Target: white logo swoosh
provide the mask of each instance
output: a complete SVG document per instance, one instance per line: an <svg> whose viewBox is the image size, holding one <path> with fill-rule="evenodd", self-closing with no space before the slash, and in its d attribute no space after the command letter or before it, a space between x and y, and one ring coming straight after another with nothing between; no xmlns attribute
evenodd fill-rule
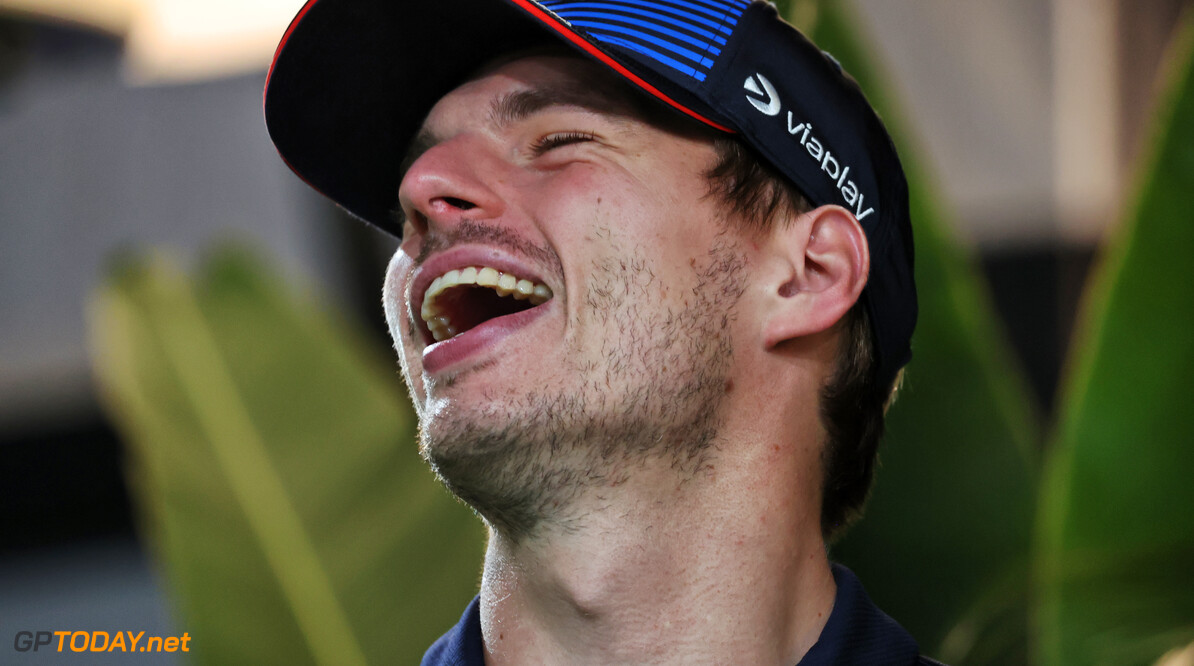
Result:
<svg viewBox="0 0 1194 666"><path fill-rule="evenodd" d="M766 102L747 94L747 100L758 110L767 116L775 116L780 112L781 104L776 91L772 84L763 75L756 73L755 75L746 79L744 85L744 89L751 93L764 97ZM758 87L761 82L762 88Z"/></svg>

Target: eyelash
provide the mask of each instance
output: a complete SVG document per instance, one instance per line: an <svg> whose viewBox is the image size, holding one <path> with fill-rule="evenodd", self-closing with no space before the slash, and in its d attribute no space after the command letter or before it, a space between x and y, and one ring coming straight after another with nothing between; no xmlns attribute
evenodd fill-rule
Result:
<svg viewBox="0 0 1194 666"><path fill-rule="evenodd" d="M541 155L553 149L572 144L585 142L595 140L595 135L586 132L574 131L570 131L547 135L534 142L531 147L532 153L537 156Z"/></svg>

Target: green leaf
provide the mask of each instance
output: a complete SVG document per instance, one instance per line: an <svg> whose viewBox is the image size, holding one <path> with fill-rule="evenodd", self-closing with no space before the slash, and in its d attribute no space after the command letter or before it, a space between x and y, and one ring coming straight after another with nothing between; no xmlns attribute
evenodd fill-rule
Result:
<svg viewBox="0 0 1194 666"><path fill-rule="evenodd" d="M1107 249L1087 295L1065 386L1065 400L1042 489L1039 565L1042 590L1039 655L1042 664L1150 664L1171 648L1194 641L1194 412L1190 408L1194 385L1194 264L1191 260L1194 238L1194 14L1188 13L1172 53L1166 94L1162 100L1150 150L1128 214Z"/></svg>
<svg viewBox="0 0 1194 666"><path fill-rule="evenodd" d="M1030 549L1037 480L1038 422L1028 393L970 252L952 238L940 203L942 199L916 158L916 147L883 75L862 47L855 21L841 2L821 2L812 38L837 58L862 87L883 118L899 149L908 179L916 249L916 270L920 315L913 343L914 355L898 400L889 413L875 490L865 518L833 549L834 557L856 570L877 604L913 633L925 651L949 662L971 664L1022 663L1026 657Z"/></svg>
<svg viewBox="0 0 1194 666"><path fill-rule="evenodd" d="M225 249L210 261L194 283L161 260L126 260L92 302L93 362L107 403L129 445L129 476L144 523L181 604L181 628L192 636L192 656L205 663L415 663L433 639L452 625L476 587L481 537L478 522L439 487L416 454L410 405L399 385L394 360L311 304L293 299L245 252Z"/></svg>

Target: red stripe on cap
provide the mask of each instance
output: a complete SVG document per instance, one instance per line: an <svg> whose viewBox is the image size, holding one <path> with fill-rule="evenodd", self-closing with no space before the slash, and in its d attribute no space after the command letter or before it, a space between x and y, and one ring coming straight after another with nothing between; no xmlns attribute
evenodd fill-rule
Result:
<svg viewBox="0 0 1194 666"><path fill-rule="evenodd" d="M270 82L280 54L288 41L291 35L310 8L314 6L319 0L309 0L292 20L276 48L268 71L263 93L262 104L264 113L265 100L269 90ZM275 150L287 167L306 184L324 196L328 196L322 189L313 183L290 162L275 142Z"/></svg>
<svg viewBox="0 0 1194 666"><path fill-rule="evenodd" d="M263 107L264 109L265 96L268 92L271 78L277 63L278 58L293 32L312 6L313 7L319 0L309 0L292 20L276 48L275 52L271 61L263 91Z"/></svg>
<svg viewBox="0 0 1194 666"><path fill-rule="evenodd" d="M711 120L674 100L629 70L610 56L561 23L537 5L525 0L511 0L516 4L567 39L642 89L678 110L714 128L730 133L736 133L734 130Z"/></svg>

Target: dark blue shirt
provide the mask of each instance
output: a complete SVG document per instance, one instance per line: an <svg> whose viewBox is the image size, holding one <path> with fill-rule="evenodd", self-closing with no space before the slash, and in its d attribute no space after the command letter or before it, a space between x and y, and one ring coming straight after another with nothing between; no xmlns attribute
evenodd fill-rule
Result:
<svg viewBox="0 0 1194 666"><path fill-rule="evenodd" d="M833 564L833 573L837 588L833 610L818 640L796 666L902 666L929 665L937 663L919 656L917 644L907 632L872 603L857 578L844 566ZM474 598L465 611L459 623L432 645L422 660L422 666L485 666L478 599Z"/></svg>

